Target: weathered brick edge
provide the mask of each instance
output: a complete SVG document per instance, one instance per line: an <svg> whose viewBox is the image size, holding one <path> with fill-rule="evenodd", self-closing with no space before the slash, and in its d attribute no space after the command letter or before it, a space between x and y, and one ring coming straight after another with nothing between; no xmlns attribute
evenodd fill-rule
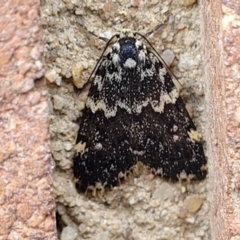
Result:
<svg viewBox="0 0 240 240"><path fill-rule="evenodd" d="M39 10L39 1L27 0L0 0L0 240L6 239L10 240L15 239L57 239L56 235L55 218L55 207L54 198L52 190L52 175L50 145L48 127L48 115L47 92L46 86L43 77L44 73L43 58L43 46Z"/></svg>
<svg viewBox="0 0 240 240"><path fill-rule="evenodd" d="M206 102L207 120L208 124L207 129L207 146L210 160L209 169L211 205L211 226L212 240L235 240L240 239L240 147L240 60L239 56L240 50L240 4L239 0L201 0L201 7L203 18L203 33L205 53L203 58L204 60L206 79Z"/></svg>

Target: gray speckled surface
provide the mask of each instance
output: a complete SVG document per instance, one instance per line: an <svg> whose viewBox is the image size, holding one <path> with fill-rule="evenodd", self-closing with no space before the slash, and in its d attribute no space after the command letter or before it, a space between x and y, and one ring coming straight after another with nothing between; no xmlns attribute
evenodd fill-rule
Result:
<svg viewBox="0 0 240 240"><path fill-rule="evenodd" d="M148 37L150 41L160 54L166 49L170 49L175 56L171 69L177 77L182 89L181 94L186 102L187 106L204 138L204 85L202 77L201 55L200 16L197 4L186 7L191 1L181 1L182 4L170 0L160 1L114 1L110 2L100 1L80 1L46 1L42 7L42 22L44 30L45 54L47 69L46 77L49 83L49 103L51 107L51 132L53 156L56 164L54 176L54 183L57 206L57 210L64 223L60 238L65 240L76 239L147 239L210 240L209 219L209 204L207 192L207 180L197 183L185 185L178 183L169 183L155 177L144 168L140 177L131 179L125 183L106 194L108 205L77 193L74 186L71 168L72 164L73 148L78 128L78 122L86 99L88 86L78 91L74 86L72 78L73 72L79 87L86 82L106 43L86 31L82 26L100 36L109 37L123 28L131 28L143 34L153 29L160 23L164 25Z"/></svg>

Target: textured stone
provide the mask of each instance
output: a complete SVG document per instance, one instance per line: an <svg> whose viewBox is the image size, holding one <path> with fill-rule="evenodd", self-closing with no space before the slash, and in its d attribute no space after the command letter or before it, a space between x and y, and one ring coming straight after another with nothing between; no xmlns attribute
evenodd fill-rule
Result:
<svg viewBox="0 0 240 240"><path fill-rule="evenodd" d="M181 4L186 7L193 5L196 1L197 0L181 0Z"/></svg>
<svg viewBox="0 0 240 240"><path fill-rule="evenodd" d="M54 203L54 198L52 194L51 161L50 146L48 128L48 106L47 101L46 86L43 79L44 72L43 61L43 47L41 31L38 1L26 0L27 1L13 0L7 0L0 3L0 86L0 160L1 164L0 177L0 239L50 239L54 240L57 239L56 235Z"/></svg>
<svg viewBox="0 0 240 240"><path fill-rule="evenodd" d="M190 195L192 196L188 196L184 201L184 204L186 208L190 213L194 213L198 211L202 205L203 201L203 199L197 195Z"/></svg>
<svg viewBox="0 0 240 240"><path fill-rule="evenodd" d="M53 103L54 109L58 110L62 109L65 105L66 104L66 100L61 97L57 95L54 95L53 98Z"/></svg>
<svg viewBox="0 0 240 240"><path fill-rule="evenodd" d="M84 64L76 63L74 64L73 64L71 68L73 80L73 84L78 88L82 88L86 82L84 80L83 82L82 73L84 68L83 65Z"/></svg>
<svg viewBox="0 0 240 240"><path fill-rule="evenodd" d="M174 194L173 188L168 183L164 182L156 189L156 190L153 194L153 199L161 199L159 200L164 201L168 199L172 199Z"/></svg>
<svg viewBox="0 0 240 240"><path fill-rule="evenodd" d="M205 197L207 189L206 182L184 184L167 182L151 173L147 168L139 169L139 173L134 176L129 176L127 181L123 181L104 195L101 199L93 199L87 194L79 194L74 187L70 189L70 183L74 184L72 172L72 165L73 149L65 148L64 143L69 142L74 146L88 90L92 80L90 76L106 45L106 41L103 41L96 36L104 37L109 39L123 28L129 28L143 34L154 30L147 38L159 54L163 53L170 57L171 69L186 92L184 99L192 105L194 120L201 132L205 132L204 115L199 110L204 109L203 95L196 97L194 85L203 81L203 67L198 56L203 56L202 47L202 37L200 33L201 20L197 5L193 7L186 7L176 2L170 0L145 2L129 1L73 1L66 1L54 2L45 1L42 7L42 21L44 28L44 33L46 64L47 69L53 69L62 79L61 86L54 82L48 85L52 107L50 115L50 128L52 140L62 142L63 149L57 151L53 150L53 156L56 165L54 175L54 189L57 205L64 205L66 212L62 216L67 225L76 228L78 233L78 239L128 239L132 238L144 240L149 239L194 239L196 230L200 228L205 230L204 240L211 239L209 234L208 201L204 201L203 206L198 212L194 213L182 214L182 220L179 216L179 207L183 205L184 199L191 194L197 194L200 190ZM54 108L53 97L56 95L65 100L67 104L59 110ZM185 60L187 68L181 68L181 56L188 54L189 58ZM194 221L190 224L186 224L185 220L193 216ZM105 53L106 55L115 41L113 38ZM80 91L74 84L75 79L80 82ZM144 39L139 36L137 38L145 43L146 47L151 48ZM76 75L71 71L75 67ZM136 7L129 7L136 3ZM167 48L171 52L164 52Z"/></svg>
<svg viewBox="0 0 240 240"><path fill-rule="evenodd" d="M58 76L55 70L53 68L52 70L48 70L45 74L45 78L51 83L56 82L56 80Z"/></svg>
<svg viewBox="0 0 240 240"><path fill-rule="evenodd" d="M209 152L209 159L212 159L212 164L210 168L209 179L211 195L211 219L212 239L225 240L240 237L240 225L239 190L235 190L235 184L238 180L240 165L240 132L239 123L236 117L239 105L240 79L239 73L240 71L239 57L240 47L240 40L239 36L240 28L240 9L238 0L222 1L202 1L201 5L204 23L204 43L205 55L203 59L205 68L206 87L205 88L206 110L208 118L206 127L207 131L206 133Z"/></svg>
<svg viewBox="0 0 240 240"><path fill-rule="evenodd" d="M175 57L174 53L169 49L165 49L167 50L164 50L162 54L161 55L161 56L166 64L168 65L166 66L171 66L172 63Z"/></svg>
<svg viewBox="0 0 240 240"><path fill-rule="evenodd" d="M63 240L73 240L77 239L77 230L75 228L68 226L66 227L64 227L62 232L61 235L60 239Z"/></svg>

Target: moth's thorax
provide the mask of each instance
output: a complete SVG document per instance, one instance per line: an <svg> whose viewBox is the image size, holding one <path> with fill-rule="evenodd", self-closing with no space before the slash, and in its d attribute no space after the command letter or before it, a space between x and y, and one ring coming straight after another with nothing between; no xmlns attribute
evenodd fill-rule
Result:
<svg viewBox="0 0 240 240"><path fill-rule="evenodd" d="M112 52L111 54L112 60L116 68L120 68L118 67L124 68L130 71L131 71L135 70L137 66L139 66L143 63L145 62L146 47L142 44L142 42L133 37L127 37L123 35L125 37L120 37L118 41L112 46Z"/></svg>

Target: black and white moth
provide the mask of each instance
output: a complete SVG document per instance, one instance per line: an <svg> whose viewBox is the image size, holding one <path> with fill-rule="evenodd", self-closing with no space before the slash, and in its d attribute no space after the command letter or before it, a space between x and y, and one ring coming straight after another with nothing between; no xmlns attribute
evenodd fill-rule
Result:
<svg viewBox="0 0 240 240"><path fill-rule="evenodd" d="M111 187L117 185L136 165L140 161L151 169L156 174L167 180L200 180L205 178L207 173L206 162L200 136L186 109L182 99L163 63L155 51L148 49L141 41L136 39L137 35L144 37L140 34L127 29L114 36L118 39L113 45L110 52L106 56L102 56L98 65L91 85L80 125L75 148L76 153L73 162L73 170L76 181L76 186L79 191L84 192L89 189L93 191L99 190L103 191L105 187Z"/></svg>

